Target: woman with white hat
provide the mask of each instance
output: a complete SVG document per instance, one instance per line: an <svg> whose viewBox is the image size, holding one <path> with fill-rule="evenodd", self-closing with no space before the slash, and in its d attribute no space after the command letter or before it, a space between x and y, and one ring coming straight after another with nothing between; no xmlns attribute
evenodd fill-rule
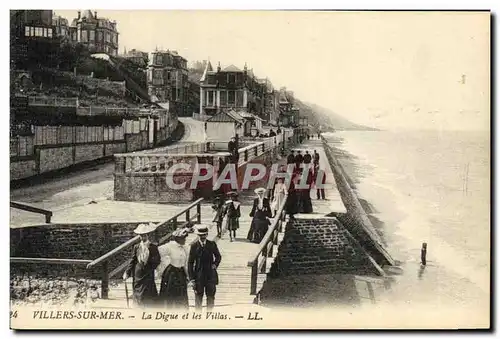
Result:
<svg viewBox="0 0 500 339"><path fill-rule="evenodd" d="M187 228L176 229L172 234L173 240L163 245L158 248L161 259L161 263L157 270L162 276L159 298L160 303L171 309L180 309L189 310L187 290L188 274L187 268L188 256L187 249L184 247L188 233Z"/></svg>
<svg viewBox="0 0 500 339"><path fill-rule="evenodd" d="M132 252L132 258L123 276L125 280L130 276L132 276L133 282L133 297L136 304L142 307L154 305L157 298L157 290L154 279L154 272L156 268L160 263L160 255L158 251L158 247L150 241L149 236L156 228L156 224L150 223L148 224L139 224L133 233L140 235L141 240L139 244L135 245Z"/></svg>
<svg viewBox="0 0 500 339"><path fill-rule="evenodd" d="M255 243L260 243L264 237L267 232L270 222L268 218L272 217L271 216L271 209L269 199L264 197L266 190L263 188L258 188L254 191L257 195L257 198L254 199L253 206L249 216L253 218L248 235L247 234L247 239Z"/></svg>

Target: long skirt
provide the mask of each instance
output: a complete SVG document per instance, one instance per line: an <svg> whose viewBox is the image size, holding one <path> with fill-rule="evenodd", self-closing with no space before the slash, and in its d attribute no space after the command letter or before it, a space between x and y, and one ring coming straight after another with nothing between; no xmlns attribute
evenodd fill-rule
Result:
<svg viewBox="0 0 500 339"><path fill-rule="evenodd" d="M292 215L296 214L298 211L297 212L298 204L297 193L294 189L293 191L290 191L289 194L288 198L286 202L285 210L287 214Z"/></svg>
<svg viewBox="0 0 500 339"><path fill-rule="evenodd" d="M158 295L156 285L154 281L154 271L150 270L146 270L142 269L136 265L133 282L133 299L136 305L140 307L150 307L155 305Z"/></svg>
<svg viewBox="0 0 500 339"><path fill-rule="evenodd" d="M311 213L313 212L312 203L310 195L310 191L309 189L299 190L299 196L298 213Z"/></svg>
<svg viewBox="0 0 500 339"><path fill-rule="evenodd" d="M228 230L231 231L236 231L239 227L239 219L237 218L229 218L228 223Z"/></svg>
<svg viewBox="0 0 500 339"><path fill-rule="evenodd" d="M164 272L163 272L159 297L160 304L162 304L166 307L172 309L188 309L187 278L184 269L168 265Z"/></svg>
<svg viewBox="0 0 500 339"><path fill-rule="evenodd" d="M256 218L254 217L252 221L248 235L247 234L247 239L255 243L260 243L264 237L268 230L269 226L269 221L268 219L264 219Z"/></svg>

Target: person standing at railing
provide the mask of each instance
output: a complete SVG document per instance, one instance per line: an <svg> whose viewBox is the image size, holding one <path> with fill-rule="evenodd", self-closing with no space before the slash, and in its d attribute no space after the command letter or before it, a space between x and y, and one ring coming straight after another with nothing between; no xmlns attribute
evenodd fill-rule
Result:
<svg viewBox="0 0 500 339"><path fill-rule="evenodd" d="M266 190L263 188L257 188L255 191L258 197L254 199L253 206L249 216L253 218L251 224L250 229L247 236L247 239L255 243L260 243L266 234L270 224L269 218L271 217L271 209L269 199L264 197Z"/></svg>
<svg viewBox="0 0 500 339"><path fill-rule="evenodd" d="M166 244L159 246L158 250L161 258L161 263L158 267L157 270L162 278L160 287L159 300L160 304L170 309L178 309L187 310L189 309L187 289L188 275L187 265L188 261L188 254L185 245L188 234L187 229L184 228L175 230L172 234L172 240Z"/></svg>
<svg viewBox="0 0 500 339"><path fill-rule="evenodd" d="M190 281L193 285L195 293L195 307L197 311L201 312L202 300L205 293L207 296L207 310L210 311L213 309L216 290L216 286L219 282L217 269L221 261L221 256L216 243L212 241L207 240L208 232L208 227L203 225L198 225L195 233L199 236L199 240L192 244L190 250L188 262L188 270Z"/></svg>
<svg viewBox="0 0 500 339"><path fill-rule="evenodd" d="M148 224L141 224L133 231L140 236L141 240L139 244L135 245L132 252L132 258L123 276L124 281L130 276L133 278L133 298L136 304L141 307L153 306L157 301L158 294L154 278L155 270L161 261L157 246L151 242L149 236L156 228L156 224L150 223Z"/></svg>

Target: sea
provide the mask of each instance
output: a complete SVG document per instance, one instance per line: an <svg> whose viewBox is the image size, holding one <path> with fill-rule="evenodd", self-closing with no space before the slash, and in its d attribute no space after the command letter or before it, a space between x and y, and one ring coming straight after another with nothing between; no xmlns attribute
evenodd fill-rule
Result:
<svg viewBox="0 0 500 339"><path fill-rule="evenodd" d="M323 135L334 148L344 168L351 179L358 195L386 244L387 249L398 264L391 269L393 280L389 289L379 296L377 302L384 302L395 307L411 308L411 305L442 309L462 308L475 315L489 316L490 281L490 132L446 131L340 131ZM422 243L427 243L427 266L421 266L420 260Z"/></svg>

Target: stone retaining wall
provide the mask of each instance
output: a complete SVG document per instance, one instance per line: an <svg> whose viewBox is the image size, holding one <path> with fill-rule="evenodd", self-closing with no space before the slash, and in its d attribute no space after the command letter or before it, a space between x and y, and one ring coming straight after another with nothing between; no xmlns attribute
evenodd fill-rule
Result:
<svg viewBox="0 0 500 339"><path fill-rule="evenodd" d="M279 246L278 253L269 273L269 278L275 278L294 275L311 274L345 273L368 274L380 274L380 269L343 225L335 218L324 218L320 219L297 219L290 221L287 225L283 240Z"/></svg>

